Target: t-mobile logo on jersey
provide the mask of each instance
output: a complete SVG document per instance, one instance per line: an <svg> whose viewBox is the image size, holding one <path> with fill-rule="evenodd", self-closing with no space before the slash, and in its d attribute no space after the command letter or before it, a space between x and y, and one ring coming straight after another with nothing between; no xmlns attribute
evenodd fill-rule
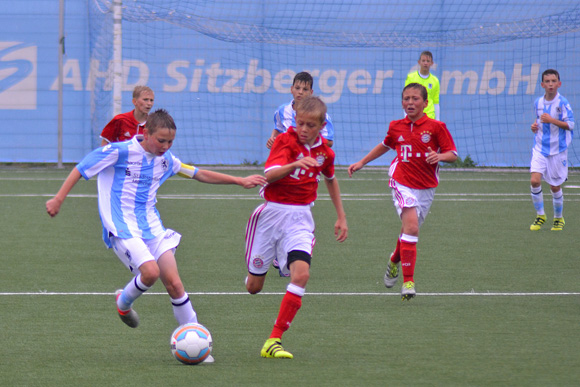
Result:
<svg viewBox="0 0 580 387"><path fill-rule="evenodd" d="M412 154L412 146L410 145L402 145L401 147L401 151L402 161L405 162L409 162L409 158Z"/></svg>
<svg viewBox="0 0 580 387"><path fill-rule="evenodd" d="M0 109L29 110L33 110L37 108L37 47L30 44L15 42L0 42Z"/></svg>
<svg viewBox="0 0 580 387"><path fill-rule="evenodd" d="M412 146L410 145L401 145L401 161L406 162L410 162L409 158L412 157L427 157L429 154L429 152L421 153L423 152L418 152L414 155L413 156Z"/></svg>

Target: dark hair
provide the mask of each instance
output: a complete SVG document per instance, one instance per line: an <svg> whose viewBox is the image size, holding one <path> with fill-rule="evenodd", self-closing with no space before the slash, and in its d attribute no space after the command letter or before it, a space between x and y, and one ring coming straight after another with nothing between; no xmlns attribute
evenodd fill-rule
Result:
<svg viewBox="0 0 580 387"><path fill-rule="evenodd" d="M542 83L544 80L544 76L547 75L556 75L556 76L559 82L560 80L560 76L557 70L553 69L546 69L542 74Z"/></svg>
<svg viewBox="0 0 580 387"><path fill-rule="evenodd" d="M298 101L295 106L296 108L296 112L302 112L319 114L320 123L324 123L326 119L327 108L325 103L317 96L311 95L313 96L308 96Z"/></svg>
<svg viewBox="0 0 580 387"><path fill-rule="evenodd" d="M419 59L420 60L422 56L426 56L430 58L432 62L433 60L433 56L431 52L429 51L424 51L422 52L421 53Z"/></svg>
<svg viewBox="0 0 580 387"><path fill-rule="evenodd" d="M294 85L298 82L302 82L308 84L312 89L313 87L313 77L307 72L301 72L296 74L293 80L293 85Z"/></svg>
<svg viewBox="0 0 580 387"><path fill-rule="evenodd" d="M418 83L410 83L404 87L402 94L403 95L405 91L406 90L410 88L416 89L420 91L421 95L423 98L423 100L427 101L428 99L427 89L422 85Z"/></svg>
<svg viewBox="0 0 580 387"><path fill-rule="evenodd" d="M149 115L146 122L145 127L148 131L150 135L158 130L157 129L163 128L167 128L172 130L176 130L176 126L174 121L171 115L164 109L158 109Z"/></svg>
<svg viewBox="0 0 580 387"><path fill-rule="evenodd" d="M135 99L139 98L142 93L145 92L149 92L153 93L153 91L150 87L141 85L139 85L134 88L132 96Z"/></svg>

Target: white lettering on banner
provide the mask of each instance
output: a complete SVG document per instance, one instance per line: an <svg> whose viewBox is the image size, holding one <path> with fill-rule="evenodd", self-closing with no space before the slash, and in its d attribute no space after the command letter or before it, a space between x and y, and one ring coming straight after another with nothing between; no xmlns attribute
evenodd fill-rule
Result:
<svg viewBox="0 0 580 387"><path fill-rule="evenodd" d="M296 72L292 70L286 69L287 70L282 70L275 75L274 80L273 86L276 91L282 94L285 94L289 92L292 85L293 80L296 74Z"/></svg>
<svg viewBox="0 0 580 387"><path fill-rule="evenodd" d="M526 94L534 94L540 71L540 64L533 64L532 66L530 75L522 76L522 64L516 63L514 66L514 71L513 71L509 89L508 94L513 95L517 93L518 87L519 82L527 82Z"/></svg>
<svg viewBox="0 0 580 387"><path fill-rule="evenodd" d="M502 93L505 87L506 81L506 77L504 73L500 71L492 71L493 65L493 61L486 61L484 67L483 74L480 85L479 94L486 94L497 95ZM495 88L491 88L490 85L492 79L497 79L496 86Z"/></svg>
<svg viewBox="0 0 580 387"><path fill-rule="evenodd" d="M171 61L166 68L166 80L162 87L162 91L171 93L208 91L212 93L251 93L262 94L272 90L282 94L288 94L296 71L289 69L282 69L276 73L260 67L258 59L251 59L246 68L222 68L221 62L208 63L203 59L198 59L193 63L186 60ZM462 71L458 70L442 71L440 94L471 95L480 94L497 95L503 93L514 95L521 91L533 96L539 83L540 63L534 63L526 67L521 63L514 63L511 75L495 69L493 61L485 61L480 73L473 70ZM364 69L347 70L343 69L305 69L313 76L320 91L319 95L327 103L338 102L344 92L357 95L374 94L383 94L386 80L394 78L394 70L378 70L374 72ZM124 71L122 91L132 91L137 84L148 84L150 70L147 64L138 60L124 60L123 65ZM85 90L92 91L99 79L104 81L104 90L111 91L112 63L108 63L105 69L97 59L91 59ZM76 91L83 91L82 82L81 67L78 59L68 59L64 64L64 85L70 86ZM51 85L51 90L57 90L57 79Z"/></svg>
<svg viewBox="0 0 580 387"><path fill-rule="evenodd" d="M202 77L203 73L203 69L201 68L194 69L190 90L192 92L198 92ZM199 67L203 66L206 62L202 59L197 59L195 65Z"/></svg>
<svg viewBox="0 0 580 387"><path fill-rule="evenodd" d="M453 89L451 94L458 95L462 94L464 81L468 79L467 88L467 94L476 94L477 87L479 78L477 72L471 70L463 73L460 71L456 70L454 71L443 71L441 79L440 90L440 94L446 94L451 81L454 81ZM484 65L483 73L479 87L479 94L484 94L497 95L504 92L507 78L505 73L499 70L493 71L493 61L486 61ZM540 63L532 63L529 75L522 75L523 64L515 62L508 91L508 94L512 95L517 94L518 87L521 82L527 82L525 94L531 95L535 94L535 90L538 83L540 71ZM490 87L490 85L495 78L495 87Z"/></svg>
<svg viewBox="0 0 580 387"><path fill-rule="evenodd" d="M271 75L269 71L265 69L258 69L258 59L251 59L246 78L246 82L244 86L244 93L265 93L269 89L271 80ZM261 78L261 84L257 85L255 83L257 78Z"/></svg>
<svg viewBox="0 0 580 387"><path fill-rule="evenodd" d="M449 83L453 78L454 82L454 86L452 94L461 94L463 86L464 80L469 79L467 91L467 94L475 94L476 92L478 77L477 73L474 71L468 71L464 73L457 70L452 72L447 71L443 71L443 73L440 85L440 94L447 94L447 90Z"/></svg>
<svg viewBox="0 0 580 387"><path fill-rule="evenodd" d="M167 75L176 81L176 85L164 85L163 91L168 92L179 92L184 90L187 85L187 77L177 69L184 68L188 68L190 63L189 61L181 60L171 62L167 67ZM194 83L192 80L192 89ZM196 89L191 91L197 91Z"/></svg>
<svg viewBox="0 0 580 387"><path fill-rule="evenodd" d="M71 85L75 91L83 91L82 79L79 61L78 59L70 59L65 62L63 66L63 85ZM54 80L50 90L58 90L58 78Z"/></svg>
<svg viewBox="0 0 580 387"><path fill-rule="evenodd" d="M127 59L123 61L123 68L122 91L132 91L136 85L145 85L148 83L149 75L149 68L147 64L138 60L131 60ZM98 78L105 79L103 90L110 91L112 87L113 61L110 61L106 70L101 70L101 63L96 59L91 59L86 89L88 91L93 91ZM132 69L136 70L138 75L136 82L129 83L129 77L132 73Z"/></svg>

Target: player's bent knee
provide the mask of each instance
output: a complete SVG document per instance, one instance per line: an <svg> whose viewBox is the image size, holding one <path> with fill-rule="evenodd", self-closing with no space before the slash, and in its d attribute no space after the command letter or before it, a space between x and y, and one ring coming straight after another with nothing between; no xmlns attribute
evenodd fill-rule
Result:
<svg viewBox="0 0 580 387"><path fill-rule="evenodd" d="M309 269L311 262L311 255L303 251L297 250L293 250L288 253L288 267L290 268L292 280L293 284L295 282L304 286L308 282L310 274ZM299 267L295 266L300 263Z"/></svg>
<svg viewBox="0 0 580 387"><path fill-rule="evenodd" d="M251 287L247 285L246 288L248 292L248 293L253 294L257 294L263 289L261 288L257 288Z"/></svg>
<svg viewBox="0 0 580 387"><path fill-rule="evenodd" d="M262 290L265 279L266 272L262 275L257 275L253 274L250 276L246 277L246 290L251 294L256 294L260 292Z"/></svg>
<svg viewBox="0 0 580 387"><path fill-rule="evenodd" d="M139 268L141 275L141 280L144 284L148 286L152 286L156 282L160 275L160 271L158 266L155 261L149 261L142 264Z"/></svg>

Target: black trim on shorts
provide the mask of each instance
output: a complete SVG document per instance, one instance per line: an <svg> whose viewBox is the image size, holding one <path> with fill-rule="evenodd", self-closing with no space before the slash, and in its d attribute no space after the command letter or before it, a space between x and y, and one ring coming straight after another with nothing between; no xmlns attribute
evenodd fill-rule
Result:
<svg viewBox="0 0 580 387"><path fill-rule="evenodd" d="M306 262L310 267L311 263L311 255L306 252L298 250L293 250L288 253L287 266L288 267L290 267L290 264L295 261L302 261Z"/></svg>
<svg viewBox="0 0 580 387"><path fill-rule="evenodd" d="M268 273L267 272L265 273L261 273L259 274L253 273L249 271L248 272L248 273L254 276L258 276L259 277L264 276Z"/></svg>

